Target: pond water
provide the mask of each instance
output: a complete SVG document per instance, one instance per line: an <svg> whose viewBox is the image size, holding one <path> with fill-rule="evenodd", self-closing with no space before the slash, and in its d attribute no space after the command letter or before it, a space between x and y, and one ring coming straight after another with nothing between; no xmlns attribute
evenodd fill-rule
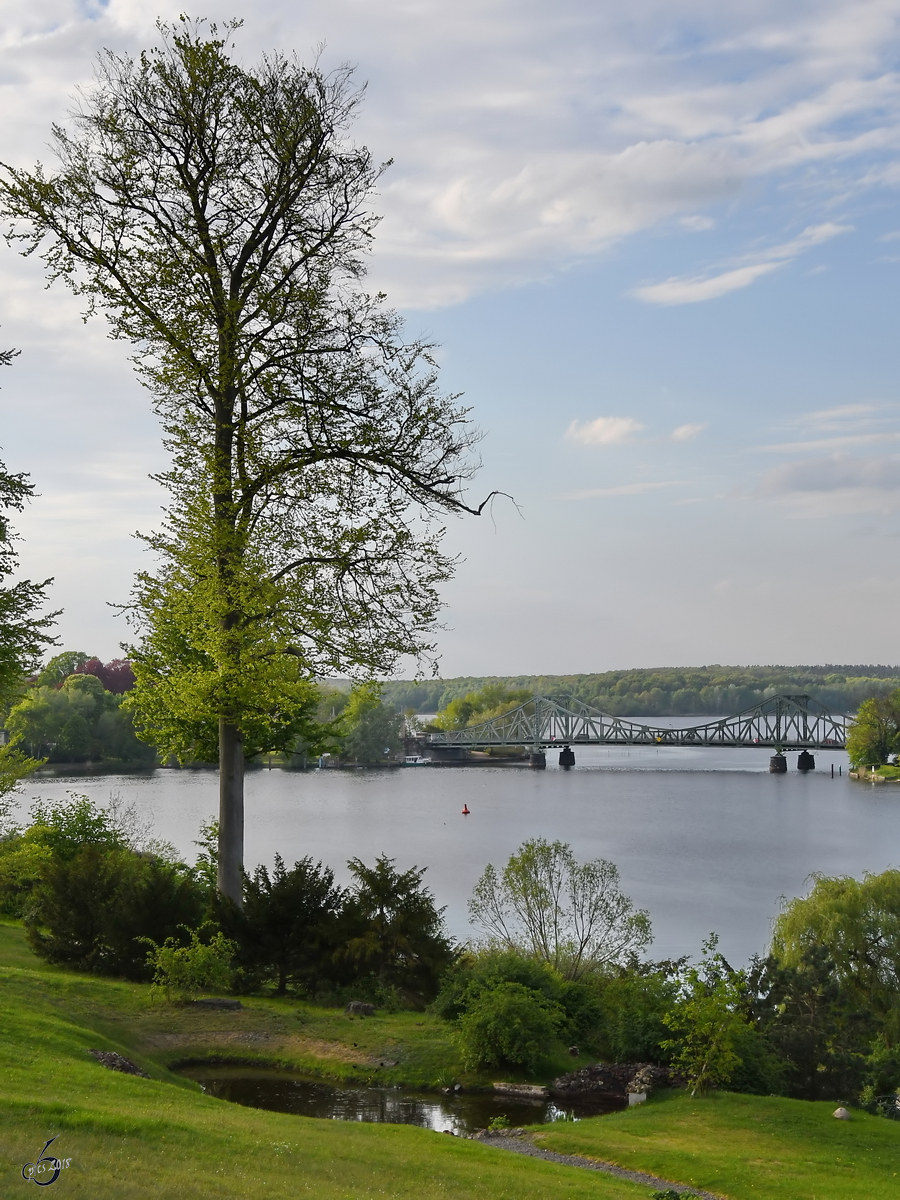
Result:
<svg viewBox="0 0 900 1200"><path fill-rule="evenodd" d="M199 1083L208 1094L243 1105L323 1119L411 1124L441 1132L472 1133L487 1127L492 1118L505 1116L512 1126L543 1123L573 1117L594 1116L626 1107L625 1101L609 1100L602 1105L545 1100L528 1100L478 1093L439 1094L410 1092L399 1088L337 1086L282 1070L200 1064L181 1068L179 1073Z"/></svg>
<svg viewBox="0 0 900 1200"><path fill-rule="evenodd" d="M379 771L252 771L247 778L245 862L270 864L277 851L289 865L306 854L331 866L339 882L349 882L347 859L357 856L370 863L380 852L396 859L399 868L420 865L455 937L472 937L466 902L486 863L503 864L524 839L540 836L570 843L579 859L605 857L618 864L624 888L638 906L648 909L653 923L655 958L695 954L711 930L720 933L722 950L736 965L766 948L780 897L803 894L810 872L861 874L900 865L900 784L865 785L849 778L843 752L816 752L817 770L801 775L791 754L788 775L768 774L768 749L659 748L576 748L577 766L568 772L558 769L555 754L548 754L548 770L491 766L455 768L425 767ZM217 777L214 771L160 770L144 776L42 776L26 782L23 809L31 796L63 798L70 791L85 793L104 804L114 792L154 820L156 832L193 860L198 827L217 811Z"/></svg>

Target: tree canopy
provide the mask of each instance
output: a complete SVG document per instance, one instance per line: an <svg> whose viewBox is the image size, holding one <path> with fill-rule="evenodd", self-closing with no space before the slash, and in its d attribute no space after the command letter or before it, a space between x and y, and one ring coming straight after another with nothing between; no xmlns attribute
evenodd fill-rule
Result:
<svg viewBox="0 0 900 1200"><path fill-rule="evenodd" d="M847 740L847 752L853 767L886 765L890 757L900 752L900 688L887 696L870 698L860 705L855 721L848 731Z"/></svg>
<svg viewBox="0 0 900 1200"><path fill-rule="evenodd" d="M645 668L588 674L487 677L387 681L382 685L385 699L399 708L411 708L420 713L440 713L439 724L454 714L448 707L458 700L468 703L473 695L495 687L503 692L548 695L568 695L614 715L648 716L683 715L731 715L755 705L776 694L808 694L834 711L855 712L862 701L874 696L886 696L900 686L900 667L870 664L828 665L813 666L760 666L750 667L715 665L684 668Z"/></svg>
<svg viewBox="0 0 900 1200"><path fill-rule="evenodd" d="M604 858L578 864L568 844L539 838L524 842L499 874L490 863L475 886L469 906L471 921L485 933L489 943L532 956L550 965L567 979L578 979L601 967L623 962L651 942L650 919L645 910L635 910L631 901L621 890L617 866Z"/></svg>
<svg viewBox="0 0 900 1200"><path fill-rule="evenodd" d="M162 421L172 465L161 477L171 497L163 527L147 539L160 566L139 576L131 609L139 640L131 656L137 682L127 701L144 736L180 758L207 758L217 742L220 769L220 889L241 903L244 752L287 749L310 730L312 677L348 671L363 678L392 672L400 655L428 656L439 603L437 587L452 571L453 561L442 552L439 519L447 513L481 512L464 501L475 435L455 397L441 394L429 344L403 336L400 318L360 286L377 219L367 206L381 169L347 132L362 97L346 67L327 73L275 52L246 68L233 57L237 21L220 27L184 20L160 27L161 44L135 59L105 50L68 126L52 127L57 170L3 168L0 197L14 243L43 256L48 272L106 315L113 337L131 343L137 368Z"/></svg>

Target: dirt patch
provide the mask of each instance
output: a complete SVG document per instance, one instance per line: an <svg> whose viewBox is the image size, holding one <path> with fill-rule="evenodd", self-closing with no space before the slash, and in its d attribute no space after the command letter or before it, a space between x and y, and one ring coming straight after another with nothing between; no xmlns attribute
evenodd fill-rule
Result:
<svg viewBox="0 0 900 1200"><path fill-rule="evenodd" d="M379 1060L341 1043L293 1035L285 1036L259 1031L206 1031L182 1033L157 1033L148 1035L142 1040L150 1047L168 1049L190 1049L194 1051L206 1047L213 1049L232 1046L264 1046L267 1052L280 1052L292 1056L307 1056L346 1063L375 1065Z"/></svg>

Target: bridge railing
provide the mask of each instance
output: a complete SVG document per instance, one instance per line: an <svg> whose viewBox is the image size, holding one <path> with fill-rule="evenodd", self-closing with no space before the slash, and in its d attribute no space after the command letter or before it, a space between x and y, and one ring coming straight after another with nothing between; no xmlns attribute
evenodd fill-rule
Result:
<svg viewBox="0 0 900 1200"><path fill-rule="evenodd" d="M738 714L695 726L669 728L644 724L602 712L573 698L537 696L488 721L468 728L428 734L432 746L490 747L518 745L535 748L569 744L703 746L730 747L755 746L788 749L818 748L845 749L847 729L854 719L846 714L834 713L807 695L776 695Z"/></svg>

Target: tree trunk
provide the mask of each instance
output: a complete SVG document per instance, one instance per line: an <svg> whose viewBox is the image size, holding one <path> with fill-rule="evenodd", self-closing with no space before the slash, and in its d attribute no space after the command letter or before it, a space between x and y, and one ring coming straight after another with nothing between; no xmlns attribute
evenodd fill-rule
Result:
<svg viewBox="0 0 900 1200"><path fill-rule="evenodd" d="M219 725L219 757L220 789L217 887L220 893L233 901L238 908L243 908L241 871L243 863L244 807L244 763L242 734L235 725L220 716Z"/></svg>

